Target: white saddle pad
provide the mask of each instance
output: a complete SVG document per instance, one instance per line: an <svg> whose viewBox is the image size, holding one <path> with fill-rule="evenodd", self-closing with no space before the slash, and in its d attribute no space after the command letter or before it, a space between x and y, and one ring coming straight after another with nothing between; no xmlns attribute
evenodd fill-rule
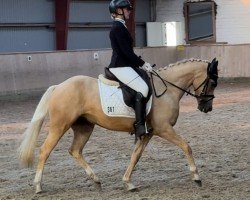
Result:
<svg viewBox="0 0 250 200"><path fill-rule="evenodd" d="M122 117L135 118L135 113L133 108L129 107L125 104L123 99L122 90L117 87L119 86L113 86L102 83L98 78L98 83L100 95L101 103L103 111L106 115L113 117ZM152 103L152 96L151 96L147 104L146 113L148 114L150 111Z"/></svg>

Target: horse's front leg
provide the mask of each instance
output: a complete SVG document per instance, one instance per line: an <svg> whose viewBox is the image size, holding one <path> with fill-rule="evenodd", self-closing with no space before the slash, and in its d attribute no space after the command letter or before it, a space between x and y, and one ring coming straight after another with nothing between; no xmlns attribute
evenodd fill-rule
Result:
<svg viewBox="0 0 250 200"><path fill-rule="evenodd" d="M136 188L131 182L131 175L133 170L135 166L139 160L142 154L142 153L147 145L149 141L152 137L152 135L147 135L142 138L142 140L138 140L134 149L133 154L132 152L130 163L123 177L123 181L125 186L128 191L135 191L136 189Z"/></svg>
<svg viewBox="0 0 250 200"><path fill-rule="evenodd" d="M178 135L171 125L167 124L167 125L165 124L163 128L157 133L157 135L163 138L176 145L182 149L186 155L189 165L191 173L192 179L193 180L200 186L202 185L202 183L199 177L198 171L193 158L192 151L191 147L187 144L187 142Z"/></svg>

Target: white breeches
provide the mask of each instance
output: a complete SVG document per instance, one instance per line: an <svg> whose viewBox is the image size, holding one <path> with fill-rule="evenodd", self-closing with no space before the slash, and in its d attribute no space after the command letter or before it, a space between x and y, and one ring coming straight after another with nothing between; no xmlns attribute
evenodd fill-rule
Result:
<svg viewBox="0 0 250 200"><path fill-rule="evenodd" d="M109 68L109 69L116 77L118 79L123 83L134 90L141 93L146 98L148 94L149 90L149 89L146 83L145 82L133 68L129 67L119 67L115 68Z"/></svg>

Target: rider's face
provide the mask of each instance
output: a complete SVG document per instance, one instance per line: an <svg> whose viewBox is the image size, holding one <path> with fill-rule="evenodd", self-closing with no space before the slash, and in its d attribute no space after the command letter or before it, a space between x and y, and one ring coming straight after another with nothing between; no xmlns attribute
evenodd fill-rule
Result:
<svg viewBox="0 0 250 200"><path fill-rule="evenodd" d="M123 13L124 17L124 20L128 20L130 16L131 10L127 8L118 8L117 11L118 14L121 14L118 16L121 16ZM122 17L118 17L120 18Z"/></svg>
<svg viewBox="0 0 250 200"><path fill-rule="evenodd" d="M124 8L123 11L124 12L124 16L125 20L128 20L130 16L131 10L127 8Z"/></svg>

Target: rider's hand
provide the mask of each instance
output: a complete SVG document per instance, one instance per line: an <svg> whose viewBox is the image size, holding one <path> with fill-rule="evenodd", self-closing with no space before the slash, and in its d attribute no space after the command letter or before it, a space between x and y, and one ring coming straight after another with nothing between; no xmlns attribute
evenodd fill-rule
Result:
<svg viewBox="0 0 250 200"><path fill-rule="evenodd" d="M142 69L148 72L152 72L153 69L152 68L150 63L145 62L143 66L142 65Z"/></svg>

